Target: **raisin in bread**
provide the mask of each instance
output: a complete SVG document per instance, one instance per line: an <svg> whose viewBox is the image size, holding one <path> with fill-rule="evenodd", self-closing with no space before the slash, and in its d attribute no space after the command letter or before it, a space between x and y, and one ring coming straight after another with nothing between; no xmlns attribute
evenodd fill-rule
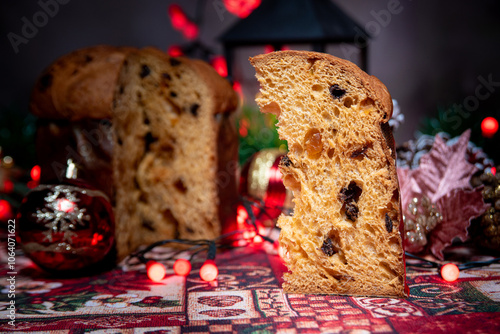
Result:
<svg viewBox="0 0 500 334"><path fill-rule="evenodd" d="M278 224L281 229L280 244L285 250L285 262L290 271L284 275L284 291L292 293L316 293L406 297L404 252L402 246L400 196L395 164L394 144L388 123L392 113L392 101L387 89L377 78L368 75L350 62L325 54L302 51L282 51L250 58L262 89L260 95L256 100L262 111L277 114L280 138L288 141L289 152L281 161L280 168L285 186L293 191L295 207L293 216L280 216Z"/></svg>
<svg viewBox="0 0 500 334"><path fill-rule="evenodd" d="M237 161L237 136L231 120L238 103L237 96L228 82L217 74L211 66L201 61L184 58L171 58L161 51L153 48L146 48L129 54L123 65L115 92L113 122L115 145L113 162L116 193L116 236L118 257L122 258L141 245L172 238L195 239L211 239L218 236L225 222L235 218L235 206L231 204L237 199L236 175Z"/></svg>

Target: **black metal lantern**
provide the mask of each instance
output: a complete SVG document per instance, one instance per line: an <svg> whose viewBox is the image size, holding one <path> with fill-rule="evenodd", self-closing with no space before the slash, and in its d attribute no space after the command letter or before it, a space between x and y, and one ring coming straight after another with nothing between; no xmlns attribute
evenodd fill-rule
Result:
<svg viewBox="0 0 500 334"><path fill-rule="evenodd" d="M367 60L368 33L330 0L263 0L261 5L246 18L239 21L219 38L223 44L228 67L228 75L231 80L232 73L232 62L235 49L242 46L271 45L278 51L283 45L298 44L312 44L313 51L325 52L327 44L335 44L346 43L353 44L359 47L361 52L360 67L366 70Z"/></svg>

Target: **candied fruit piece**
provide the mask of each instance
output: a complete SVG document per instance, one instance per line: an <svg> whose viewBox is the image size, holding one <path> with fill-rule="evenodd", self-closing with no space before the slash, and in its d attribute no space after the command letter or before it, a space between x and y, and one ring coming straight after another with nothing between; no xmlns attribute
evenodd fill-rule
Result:
<svg viewBox="0 0 500 334"><path fill-rule="evenodd" d="M320 155L323 147L321 134L318 129L312 129L307 132L307 133L305 137L304 144L305 149L309 157L316 157Z"/></svg>
<svg viewBox="0 0 500 334"><path fill-rule="evenodd" d="M264 106L261 107L261 112L264 113L270 113L276 115L277 118L280 115L281 111L281 109L278 103L273 101L268 104Z"/></svg>
<svg viewBox="0 0 500 334"><path fill-rule="evenodd" d="M298 181L294 175L291 175L289 174L285 176L283 180L284 185L290 190L294 192L296 191L300 191L301 189L301 185L300 181Z"/></svg>

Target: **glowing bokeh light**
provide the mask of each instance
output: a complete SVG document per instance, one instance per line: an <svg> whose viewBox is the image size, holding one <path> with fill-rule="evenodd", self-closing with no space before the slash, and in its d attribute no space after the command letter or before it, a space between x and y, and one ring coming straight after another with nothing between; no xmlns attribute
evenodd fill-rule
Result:
<svg viewBox="0 0 500 334"><path fill-rule="evenodd" d="M155 261L150 260L146 265L147 270L147 274L150 279L155 282L159 282L164 278L166 273L166 269L164 265Z"/></svg>
<svg viewBox="0 0 500 334"><path fill-rule="evenodd" d="M201 279L205 281L210 282L217 278L218 274L218 269L213 260L206 260L200 269L200 275Z"/></svg>
<svg viewBox="0 0 500 334"><path fill-rule="evenodd" d="M495 135L499 128L499 126L498 122L495 118L491 117L485 117L481 123L481 127L482 133L484 137L491 138Z"/></svg>
<svg viewBox="0 0 500 334"><path fill-rule="evenodd" d="M57 210L62 211L68 213L72 212L75 208L75 203L65 198L62 198L57 201Z"/></svg>
<svg viewBox="0 0 500 334"><path fill-rule="evenodd" d="M177 259L174 264L173 267L173 269L176 275L182 276L186 276L190 273L191 269L191 262L185 259Z"/></svg>
<svg viewBox="0 0 500 334"><path fill-rule="evenodd" d="M440 272L443 279L448 282L453 282L457 280L459 276L459 269L455 264L449 263L443 266L442 265Z"/></svg>
<svg viewBox="0 0 500 334"><path fill-rule="evenodd" d="M40 179L41 174L41 170L40 166L36 165L31 169L30 175L32 179L32 180L38 182Z"/></svg>

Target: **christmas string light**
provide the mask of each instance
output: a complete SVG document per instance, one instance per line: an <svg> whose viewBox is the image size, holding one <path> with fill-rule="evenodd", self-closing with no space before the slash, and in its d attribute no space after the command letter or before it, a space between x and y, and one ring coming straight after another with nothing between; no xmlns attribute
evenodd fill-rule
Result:
<svg viewBox="0 0 500 334"><path fill-rule="evenodd" d="M487 117L482 120L481 124L481 128L482 134L484 137L491 138L495 135L499 128L499 126L498 122L495 118L491 117Z"/></svg>
<svg viewBox="0 0 500 334"><path fill-rule="evenodd" d="M159 282L165 277L166 273L166 267L162 264L158 262L153 260L149 260L146 264L146 268L147 274L150 279L155 282Z"/></svg>
<svg viewBox="0 0 500 334"><path fill-rule="evenodd" d="M206 282L210 282L216 279L218 275L218 269L215 260L217 249L243 247L265 241L275 244L275 240L266 235L261 226L257 225L257 220L252 208L253 205L260 210L264 210L258 203L247 198L242 198L240 208L244 208L247 214L238 225L240 229L226 233L212 240L201 239L197 240L175 239L162 240L154 243L143 249L131 255L127 260L127 264L131 265L135 261L146 264L146 272L149 278L155 282L159 282L164 279L166 272L166 266L162 263L175 259L173 269L175 274L181 276L187 276L191 272L192 266L192 260L202 252L206 252L206 259L199 270L200 278ZM183 244L191 247L176 250L167 257L161 259L150 259L146 255L155 248L161 246L169 245L170 244ZM180 254L186 252L191 253L189 259L177 258Z"/></svg>
<svg viewBox="0 0 500 334"><path fill-rule="evenodd" d="M421 261L420 263L411 263L407 262L407 266L411 267L428 268L437 268L441 276L445 281L449 282L453 282L457 280L459 276L459 272L463 270L480 267L486 266L490 265L494 263L500 263L500 258L495 258L490 260L484 261L478 261L468 262L460 264L449 263L443 264L433 261L419 257L405 251L405 255L410 258Z"/></svg>
<svg viewBox="0 0 500 334"><path fill-rule="evenodd" d="M238 229L224 234L212 240L203 239L197 240L173 239L159 241L150 245L144 249L131 255L127 261L129 265L134 259L146 265L148 278L156 282L162 281L166 274L166 266L160 262L175 260L173 267L175 275L188 276L192 268L192 260L200 254L206 252L206 258L199 270L200 278L207 283L216 279L219 272L215 261L217 249L227 249L254 245L264 241L271 243L282 259L286 257L285 250L281 248L277 242L265 234L258 222L258 217L255 213L271 217L263 201L242 196L239 207L237 223ZM405 251L406 258L417 259L419 263L407 262L407 267L428 268L437 268L440 275L446 282L454 282L458 279L460 271L468 269L486 266L496 263L500 263L500 258L484 261L477 261L458 264L450 263L440 263L425 259ZM190 247L179 249L171 253L165 258L155 260L147 258L145 255L157 247L169 244L183 244ZM191 254L189 259L177 258L180 254L186 252Z"/></svg>
<svg viewBox="0 0 500 334"><path fill-rule="evenodd" d="M30 174L30 175L33 181L37 182L40 181L41 174L41 170L40 166L36 165L31 169Z"/></svg>
<svg viewBox="0 0 500 334"><path fill-rule="evenodd" d="M215 242L210 242L207 255L207 259L202 266L199 273L202 280L209 282L214 280L218 275L218 269L214 261L216 253L217 248Z"/></svg>
<svg viewBox="0 0 500 334"><path fill-rule="evenodd" d="M190 272L192 267L190 261L181 258L176 260L173 266L174 272L177 275L181 276L185 276L189 275Z"/></svg>

